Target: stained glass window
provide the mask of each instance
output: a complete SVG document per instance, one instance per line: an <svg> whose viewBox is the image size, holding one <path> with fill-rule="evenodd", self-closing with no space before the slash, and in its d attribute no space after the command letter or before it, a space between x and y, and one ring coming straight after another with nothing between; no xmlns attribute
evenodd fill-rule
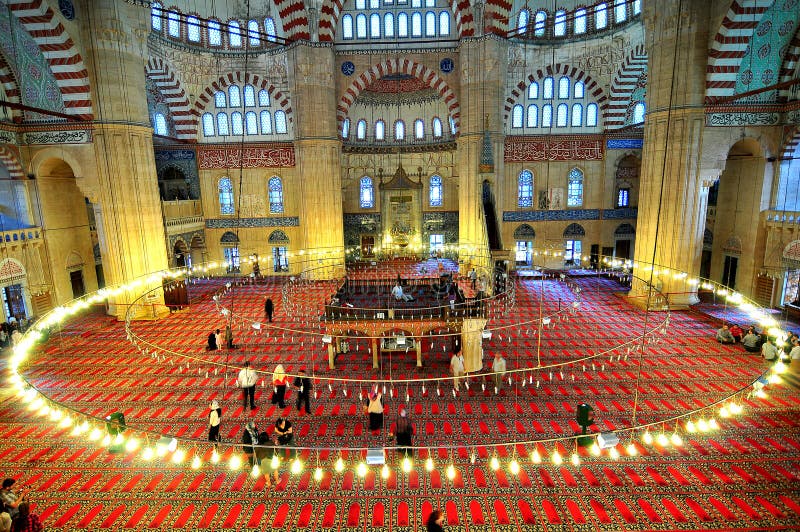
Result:
<svg viewBox="0 0 800 532"><path fill-rule="evenodd" d="M586 32L587 25L586 24L587 13L586 9L582 8L575 11L574 20L574 34L582 34Z"/></svg>
<svg viewBox="0 0 800 532"><path fill-rule="evenodd" d="M517 29L521 32L526 33L530 14L528 10L523 9L519 12L517 24Z"/></svg>
<svg viewBox="0 0 800 532"><path fill-rule="evenodd" d="M263 89L259 91L258 98L258 102L259 106L268 106L270 105L270 101L269 92L265 89Z"/></svg>
<svg viewBox="0 0 800 532"><path fill-rule="evenodd" d="M151 6L151 21L152 29L160 32L162 29L162 17L163 15L162 6L159 2L154 2Z"/></svg>
<svg viewBox="0 0 800 532"><path fill-rule="evenodd" d="M566 11L562 10L558 10L555 15L554 26L554 36L560 37L566 35Z"/></svg>
<svg viewBox="0 0 800 532"><path fill-rule="evenodd" d="M537 37L542 37L545 35L547 14L543 11L539 11L535 14L534 21L534 35Z"/></svg>
<svg viewBox="0 0 800 532"><path fill-rule="evenodd" d="M395 140L405 140L405 130L404 123L401 119L395 122L394 131L395 129Z"/></svg>
<svg viewBox="0 0 800 532"><path fill-rule="evenodd" d="M567 206L578 206L582 205L583 195L583 182L584 176L582 171L574 167L569 173L568 178L568 185Z"/></svg>
<svg viewBox="0 0 800 532"><path fill-rule="evenodd" d="M358 14L356 17L356 34L359 39L363 39L367 37L367 20L366 15L362 14Z"/></svg>
<svg viewBox="0 0 800 532"><path fill-rule="evenodd" d="M373 183L371 178L367 176L361 178L360 183L360 208L374 208L374 192Z"/></svg>
<svg viewBox="0 0 800 532"><path fill-rule="evenodd" d="M641 0L634 0L632 8L633 15L637 15L641 13Z"/></svg>
<svg viewBox="0 0 800 532"><path fill-rule="evenodd" d="M614 2L615 22L618 23L624 22L627 18L627 11L626 13L627 5L627 0L615 0Z"/></svg>
<svg viewBox="0 0 800 532"><path fill-rule="evenodd" d="M425 36L432 37L436 35L436 16L434 12L430 11L425 14Z"/></svg>
<svg viewBox="0 0 800 532"><path fill-rule="evenodd" d="M276 134L283 134L287 133L287 122L286 115L284 111L279 110L275 112L274 116L275 120L275 130Z"/></svg>
<svg viewBox="0 0 800 532"><path fill-rule="evenodd" d="M437 117L435 117L432 122L433 137L438 138L442 137L442 125L441 120Z"/></svg>
<svg viewBox="0 0 800 532"><path fill-rule="evenodd" d="M398 16L398 37L408 37L408 14L401 12Z"/></svg>
<svg viewBox="0 0 800 532"><path fill-rule="evenodd" d="M233 188L230 179L227 177L222 177L218 183L218 192L220 208L220 214L234 214L234 207Z"/></svg>
<svg viewBox="0 0 800 532"><path fill-rule="evenodd" d="M242 114L238 112L233 112L231 115L232 135L243 135L243 127Z"/></svg>
<svg viewBox="0 0 800 532"><path fill-rule="evenodd" d="M172 11L168 11L168 34L173 37L180 38L180 16L178 12Z"/></svg>
<svg viewBox="0 0 800 532"><path fill-rule="evenodd" d="M586 126L591 127L596 127L598 119L597 113L598 109L596 104L592 103L587 106L586 117Z"/></svg>
<svg viewBox="0 0 800 532"><path fill-rule="evenodd" d="M265 31L267 35L267 40L271 42L276 42L276 38L277 34L274 19L268 16L265 20Z"/></svg>
<svg viewBox="0 0 800 532"><path fill-rule="evenodd" d="M236 85L231 85L228 90L229 98L229 107L241 107L241 93L239 87Z"/></svg>
<svg viewBox="0 0 800 532"><path fill-rule="evenodd" d="M538 98L539 94L539 87L538 83L534 82L532 82L528 88L528 98L530 99L534 99Z"/></svg>
<svg viewBox="0 0 800 532"><path fill-rule="evenodd" d="M370 17L370 38L380 38L381 32L381 16L377 13L373 13Z"/></svg>
<svg viewBox="0 0 800 532"><path fill-rule="evenodd" d="M242 36L240 26L238 22L234 20L228 22L229 43L231 47L242 47Z"/></svg>
<svg viewBox="0 0 800 532"><path fill-rule="evenodd" d="M429 190L429 205L432 207L441 207L443 199L442 180L439 175L434 175L430 177Z"/></svg>
<svg viewBox="0 0 800 532"><path fill-rule="evenodd" d="M413 12L411 19L411 31L412 37L420 37L422 34L422 15L418 12Z"/></svg>
<svg viewBox="0 0 800 532"><path fill-rule="evenodd" d="M385 124L383 120L378 120L375 124L375 140L381 141L385 139Z"/></svg>
<svg viewBox="0 0 800 532"><path fill-rule="evenodd" d="M547 104L542 107L542 119L541 123L542 127L548 128L552 126L552 105Z"/></svg>
<svg viewBox="0 0 800 532"><path fill-rule="evenodd" d="M548 77L544 79L543 86L543 99L552 99L553 97L554 85L554 81L552 77Z"/></svg>
<svg viewBox="0 0 800 532"><path fill-rule="evenodd" d="M445 36L449 35L450 31L450 14L446 11L442 11L439 15L439 36Z"/></svg>
<svg viewBox="0 0 800 532"><path fill-rule="evenodd" d="M538 107L532 104L528 106L527 113L528 111L527 118L526 127L531 128L537 127L538 123Z"/></svg>
<svg viewBox="0 0 800 532"><path fill-rule="evenodd" d="M282 181L278 176L274 176L269 179L268 186L268 191L270 207L270 213L283 213L284 209Z"/></svg>
<svg viewBox="0 0 800 532"><path fill-rule="evenodd" d="M580 98L584 98L585 94L584 85L584 83L579 81L575 82L573 92L573 97L577 99Z"/></svg>
<svg viewBox="0 0 800 532"><path fill-rule="evenodd" d="M227 114L221 112L217 114L217 128L219 135L224 136L229 135L229 125L228 118Z"/></svg>
<svg viewBox="0 0 800 532"><path fill-rule="evenodd" d="M415 134L415 138L418 139L423 139L424 137L424 121L421 119L417 119L414 124Z"/></svg>
<svg viewBox="0 0 800 532"><path fill-rule="evenodd" d="M568 109L567 104L562 103L558 105L557 110L557 119L556 123L557 127L566 127L568 122Z"/></svg>
<svg viewBox="0 0 800 532"><path fill-rule="evenodd" d="M568 77L564 76L559 79L559 87L558 91L559 95L559 99L565 99L569 98L570 91L569 90L570 81Z"/></svg>
<svg viewBox="0 0 800 532"><path fill-rule="evenodd" d="M260 30L258 22L255 20L249 20L248 23L248 34L249 42L250 46L260 46Z"/></svg>
<svg viewBox="0 0 800 532"><path fill-rule="evenodd" d="M287 247L283 246L273 247L273 252L274 272L284 272L289 270L288 259Z"/></svg>
<svg viewBox="0 0 800 532"><path fill-rule="evenodd" d="M155 133L158 135L167 136L167 126L165 116L161 113L155 113Z"/></svg>
<svg viewBox="0 0 800 532"><path fill-rule="evenodd" d="M523 128L523 119L524 111L522 105L517 104L513 107L512 114L512 128Z"/></svg>
<svg viewBox="0 0 800 532"><path fill-rule="evenodd" d="M225 92L221 91L217 91L215 94L215 107L219 108L223 108L227 107L227 98Z"/></svg>
<svg viewBox="0 0 800 532"><path fill-rule="evenodd" d="M518 207L529 208L533 206L533 192L534 188L533 175L531 171L526 169L521 172L518 177Z"/></svg>
<svg viewBox="0 0 800 532"><path fill-rule="evenodd" d="M201 40L200 33L200 26L199 19L194 16L189 16L187 19L187 32L188 40L192 42L198 42Z"/></svg>
<svg viewBox="0 0 800 532"><path fill-rule="evenodd" d="M456 135L456 124L454 119L451 115L450 117L448 117L451 133L452 135Z"/></svg>
<svg viewBox="0 0 800 532"><path fill-rule="evenodd" d="M272 126L271 115L269 111L265 110L260 112L260 116L261 134L272 134Z"/></svg>
<svg viewBox="0 0 800 532"><path fill-rule="evenodd" d="M255 107L255 92L253 86L248 84L244 89L244 101L246 107Z"/></svg>
<svg viewBox="0 0 800 532"><path fill-rule="evenodd" d="M209 44L213 46L221 46L221 26L219 22L214 20L209 20L208 25Z"/></svg>
<svg viewBox="0 0 800 532"><path fill-rule="evenodd" d="M209 137L215 135L214 122L214 116L210 113L205 113L202 118L203 132L204 136Z"/></svg>
<svg viewBox="0 0 800 532"><path fill-rule="evenodd" d="M571 127L580 127L582 124L582 117L583 119L582 111L582 104L576 103L572 105L571 116Z"/></svg>
<svg viewBox="0 0 800 532"><path fill-rule="evenodd" d="M594 9L595 17L595 29L599 30L604 29L607 25L607 7L605 3L601 3L596 5Z"/></svg>
<svg viewBox="0 0 800 532"><path fill-rule="evenodd" d="M346 119L343 121L342 130L342 137L345 139L349 138L350 120L351 119Z"/></svg>
<svg viewBox="0 0 800 532"><path fill-rule="evenodd" d="M362 119L357 122L357 139L360 140L365 140L366 138L366 121Z"/></svg>
<svg viewBox="0 0 800 532"><path fill-rule="evenodd" d="M394 15L391 13L386 13L384 16L384 35L387 37L394 37Z"/></svg>
<svg viewBox="0 0 800 532"><path fill-rule="evenodd" d="M639 102L634 106L633 113L633 123L638 124L643 123L645 118L645 105L643 102Z"/></svg>
<svg viewBox="0 0 800 532"><path fill-rule="evenodd" d="M255 113L251 111L248 111L245 116L246 127L246 131L248 135L258 135L258 124L257 118Z"/></svg>

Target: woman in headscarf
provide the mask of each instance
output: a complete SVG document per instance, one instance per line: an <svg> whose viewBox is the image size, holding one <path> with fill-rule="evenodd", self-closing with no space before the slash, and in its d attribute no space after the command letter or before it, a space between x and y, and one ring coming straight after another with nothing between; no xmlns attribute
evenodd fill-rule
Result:
<svg viewBox="0 0 800 532"><path fill-rule="evenodd" d="M221 441L219 436L222 410L216 400L213 400L210 405L209 421L208 426L209 426L208 441L217 443Z"/></svg>
<svg viewBox="0 0 800 532"><path fill-rule="evenodd" d="M287 384L287 377L283 366L279 363L276 367L273 373L273 381L274 391L272 399L272 404L277 404L281 408L285 408L285 396Z"/></svg>
<svg viewBox="0 0 800 532"><path fill-rule="evenodd" d="M373 390L369 395L367 402L367 412L369 416L369 430L374 432L382 430L384 417L384 409L383 405L382 394L376 390Z"/></svg>
<svg viewBox="0 0 800 532"><path fill-rule="evenodd" d="M398 413L399 416L397 420L395 428L396 442L398 447L397 451L403 453L407 456L411 456L413 452L411 448L412 444L413 426L405 407L401 406Z"/></svg>
<svg viewBox="0 0 800 532"><path fill-rule="evenodd" d="M243 451L252 465L258 465L259 463L258 455L256 446L259 445L259 434L258 429L254 421L249 421L246 425L242 437Z"/></svg>

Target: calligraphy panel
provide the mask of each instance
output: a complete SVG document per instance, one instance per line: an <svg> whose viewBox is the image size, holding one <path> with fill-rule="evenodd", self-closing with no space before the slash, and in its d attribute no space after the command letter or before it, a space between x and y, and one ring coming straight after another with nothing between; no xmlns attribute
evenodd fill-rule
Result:
<svg viewBox="0 0 800 532"><path fill-rule="evenodd" d="M583 160L602 160L604 153L603 142L599 139L553 138L549 139L507 139L504 146L504 162L556 161Z"/></svg>
<svg viewBox="0 0 800 532"><path fill-rule="evenodd" d="M295 167L295 155L293 146L281 145L279 146L260 146L240 148L236 147L203 147L198 149L199 169L240 168Z"/></svg>

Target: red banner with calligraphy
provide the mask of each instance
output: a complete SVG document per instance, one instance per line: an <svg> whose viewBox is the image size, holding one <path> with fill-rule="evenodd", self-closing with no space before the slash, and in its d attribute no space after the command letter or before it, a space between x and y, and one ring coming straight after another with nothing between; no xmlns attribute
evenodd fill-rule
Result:
<svg viewBox="0 0 800 532"><path fill-rule="evenodd" d="M579 160L602 160L604 155L603 142L602 138L592 138L584 139L571 137L565 138L551 137L547 139L524 137L507 137L504 146L504 162L554 161Z"/></svg>
<svg viewBox="0 0 800 532"><path fill-rule="evenodd" d="M229 146L221 147L198 147L198 164L200 169L245 168L288 167L295 167L295 154L293 145L284 144L276 146L259 146L242 148Z"/></svg>

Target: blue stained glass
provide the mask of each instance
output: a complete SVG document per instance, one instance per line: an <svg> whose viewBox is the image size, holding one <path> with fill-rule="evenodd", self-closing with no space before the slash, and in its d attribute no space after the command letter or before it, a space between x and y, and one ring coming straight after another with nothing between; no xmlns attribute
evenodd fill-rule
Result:
<svg viewBox="0 0 800 532"><path fill-rule="evenodd" d="M268 190L270 206L270 213L283 213L284 209L283 198L283 193L282 182L280 178L276 176L274 176L269 179L268 186Z"/></svg>
<svg viewBox="0 0 800 532"><path fill-rule="evenodd" d="M230 180L228 177L224 177L219 180L218 186L218 190L220 209L220 214L234 214L234 209L233 188Z"/></svg>
<svg viewBox="0 0 800 532"><path fill-rule="evenodd" d="M437 117L433 119L433 125L432 127L433 131L433 135L436 139L442 137L442 125L441 120Z"/></svg>
<svg viewBox="0 0 800 532"><path fill-rule="evenodd" d="M287 121L285 112L280 110L275 112L275 132L278 134L283 134L287 133Z"/></svg>
<svg viewBox="0 0 800 532"><path fill-rule="evenodd" d="M204 136L209 137L215 135L214 122L214 116L210 113L204 113L202 120L203 128L203 132Z"/></svg>
<svg viewBox="0 0 800 532"><path fill-rule="evenodd" d="M221 46L221 26L219 22L214 20L209 20L208 25L209 44L213 46Z"/></svg>
<svg viewBox="0 0 800 532"><path fill-rule="evenodd" d="M259 90L258 101L259 106L270 106L270 101L269 92L265 89Z"/></svg>
<svg viewBox="0 0 800 532"><path fill-rule="evenodd" d="M199 19L194 16L189 16L187 19L187 32L188 40L192 42L200 42L200 26Z"/></svg>
<svg viewBox="0 0 800 532"><path fill-rule="evenodd" d="M269 111L263 110L260 114L260 118L261 134L272 134L272 126L271 115Z"/></svg>
<svg viewBox="0 0 800 532"><path fill-rule="evenodd" d="M374 192L373 183L371 178L367 176L361 178L360 183L360 208L374 208Z"/></svg>
<svg viewBox="0 0 800 532"><path fill-rule="evenodd" d="M441 177L437 175L433 175L430 179L429 190L429 205L432 207L441 207L443 199L442 181Z"/></svg>
<svg viewBox="0 0 800 532"><path fill-rule="evenodd" d="M532 172L526 169L521 172L518 177L518 207L528 208L533 206L533 176Z"/></svg>
<svg viewBox="0 0 800 532"><path fill-rule="evenodd" d="M583 193L583 172L576 168L573 168L570 172L568 178L568 187L567 206L578 206L582 205Z"/></svg>

